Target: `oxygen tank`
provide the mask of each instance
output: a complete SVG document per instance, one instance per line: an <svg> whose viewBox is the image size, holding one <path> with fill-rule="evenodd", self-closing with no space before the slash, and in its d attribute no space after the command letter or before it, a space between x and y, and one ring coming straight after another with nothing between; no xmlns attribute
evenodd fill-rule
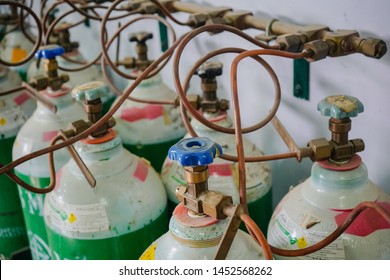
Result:
<svg viewBox="0 0 390 280"><path fill-rule="evenodd" d="M178 187L178 196L182 202L175 209L171 218L169 226L169 232L165 234L150 245L140 258L142 260L192 260L196 259L200 260L213 259L216 257L219 245L229 224L229 218L221 219L220 214L214 214L220 212L219 205L232 202L231 197L223 195L222 193L213 191L209 192L207 179L208 177L207 169L208 164L212 163L214 157L222 153L222 147L207 138L200 137L196 138L183 139L169 150L169 157L173 160L178 161L185 169L187 187L183 186ZM262 249L249 235L239 229L233 239L227 254L226 259L232 260L237 259L264 259ZM215 216L207 215L211 211ZM220 203L213 203L220 200Z"/></svg>
<svg viewBox="0 0 390 280"><path fill-rule="evenodd" d="M310 142L317 152L328 155L329 159L322 160L313 164L310 178L294 188L284 197L275 210L268 229L268 240L270 244L278 248L293 249L305 248L322 240L335 230L346 218L353 208L363 201L369 201L376 202L390 213L390 197L368 179L368 173L365 165L356 153L364 149L364 142L360 139L348 140L348 132L351 128L351 118L356 116L363 111L363 105L358 99L347 96L330 96L319 103L318 108L322 115L330 116L329 128L332 132L332 140L318 139ZM390 259L390 224L373 209L369 209L362 212L346 231L337 239L327 247L309 255L297 258L298 259ZM279 255L274 258L284 258Z"/></svg>
<svg viewBox="0 0 390 280"><path fill-rule="evenodd" d="M246 163L246 178L248 209L250 215L265 233L272 214L272 179L271 170L269 164L265 162L259 163ZM222 64L214 62L206 62L196 71L202 80L202 88L205 89L203 95L203 102L204 104L200 110L204 117L215 124L225 127L232 127L232 123L230 118L227 113L228 105L227 100L218 100L216 93L217 85L215 77L222 74ZM238 168L237 163L224 160L220 158L216 158L214 162L209 165L210 183L212 190L217 190L233 197L233 203L239 204L238 177ZM172 212L174 208L179 202L175 194L177 185L184 182L183 172L183 168L176 162L166 158L160 174L168 195L168 202L169 208ZM207 137L220 144L226 154L237 155L235 135L219 133L207 127L194 118L191 123L197 134L201 137ZM247 156L259 156L264 154L253 143L244 138L244 149ZM185 138L191 137L188 133ZM212 108L209 104L215 104Z"/></svg>
<svg viewBox="0 0 390 280"><path fill-rule="evenodd" d="M40 49L36 55L41 58L45 59L48 77L38 76L35 82L41 94L57 106L57 112L55 113L46 108L41 102L38 102L37 108L32 115L21 128L16 138L13 148L13 160L14 160L38 150L48 147L53 137L57 135L58 131L65 128L72 121L84 118L85 116L82 106L74 101L70 95L70 88L62 84L69 78L65 76L58 76L56 70L56 64L55 57L62 54L64 51L62 47L50 45ZM22 208L28 235L30 247L33 259L50 259L51 252L47 242L47 237L43 217L43 209L44 195L32 193L18 186ZM39 188L44 188L49 185L50 181L48 156L41 156L21 164L16 169L16 174L27 183ZM60 168L69 160L69 156L65 149L54 153L55 167ZM45 84L49 86L43 91L40 86Z"/></svg>
<svg viewBox="0 0 390 280"><path fill-rule="evenodd" d="M117 121L117 125L116 130L122 139L124 147L132 153L149 160L156 171L160 172L163 163L169 148L184 136L186 132L180 114L179 110L172 105L154 105L126 100L114 115ZM176 93L167 87L163 82L161 77L158 73L157 75L148 79L142 81L136 89L132 92L131 96L137 98L152 100L174 100L176 97ZM129 37L131 42L137 42L136 49L139 57L131 60L135 63L121 63L127 67L136 69L132 72L135 74L142 72L152 62L147 59L147 49L146 40L153 38L151 33L142 32L133 34Z"/></svg>
<svg viewBox="0 0 390 280"><path fill-rule="evenodd" d="M0 176L0 229L1 233L0 238L0 253L5 259L16 258L28 258L28 241L21 207L16 186L17 185L4 174ZM21 127L32 113L36 105L25 91L21 91L0 97L0 162L4 164L8 163L12 161L12 148L16 135ZM18 74L6 67L0 66L0 93L11 89L20 87L22 81Z"/></svg>
<svg viewBox="0 0 390 280"><path fill-rule="evenodd" d="M113 117L103 128L97 131L87 138L78 142L74 145L76 150L96 180L96 186L91 187L72 158L58 173L56 189L45 197L45 220L48 232L49 244L53 251L53 259L137 259L149 244L164 233L167 229L168 223L166 194L158 174L143 160L131 154L123 148L120 138L111 127L115 125ZM101 103L100 98L108 93L109 89L103 82L89 82L74 89L72 93L77 100L85 100L85 107L89 114L89 118L92 124L101 118Z"/></svg>

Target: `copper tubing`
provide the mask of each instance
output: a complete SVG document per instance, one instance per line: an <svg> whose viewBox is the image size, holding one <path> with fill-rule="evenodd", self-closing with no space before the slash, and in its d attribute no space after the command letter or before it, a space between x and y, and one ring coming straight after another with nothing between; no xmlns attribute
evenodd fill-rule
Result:
<svg viewBox="0 0 390 280"><path fill-rule="evenodd" d="M189 88L190 80L195 72L203 63L211 58L221 54L228 53L241 53L247 50L236 48L225 48L218 50L214 51L207 54L193 64L193 65L188 72L184 81L183 89ZM273 115L277 110L280 102L281 94L280 85L276 75L272 68L266 61L259 57L251 57L262 65L270 74L274 82L275 88L275 97L273 109L270 115ZM229 128L217 125L208 121L204 116L191 106L189 110L194 117L203 124L211 129L224 133L231 134L235 133L235 128ZM259 129L258 125L263 126L264 120L257 124L248 128L243 128L241 132L246 133L252 132ZM190 123L188 123L189 127L188 128L186 124L187 130L191 133L195 133ZM182 98L184 104L189 103L187 100ZM184 106L188 109L188 104ZM186 112L183 116L187 117Z"/></svg>
<svg viewBox="0 0 390 280"><path fill-rule="evenodd" d="M242 134L246 129L241 129L241 122L237 84L237 68L240 61L247 57L257 57L257 59L266 69L270 74L274 82L276 95L276 99L275 104L267 117L258 124L246 130L248 133L262 127L272 119L276 113L280 102L280 86L276 75L268 64L264 60L256 56L263 55L275 55L290 58L303 58L309 55L306 51L296 54L288 53L283 51L271 50L260 50L246 51L238 55L233 61L231 68L232 95L234 114L234 129L228 128L222 128L209 122L198 112L191 105L186 98L186 90L189 83L189 79L200 65L209 57L219 54L218 51L206 56L202 59L197 61L187 77L184 87L180 84L179 67L180 57L185 46L192 38L201 33L219 28L229 31L243 37L240 31L234 28L217 25L204 26L195 30L185 37L179 45L174 58L174 75L176 88L181 98L181 112L185 113L183 104L199 122L202 117L205 125L212 129L219 130L230 131L231 134L235 133L237 149L237 157L239 173L239 182L240 202L247 211L246 188L245 155L244 152ZM183 119L186 123L186 127L190 128L190 123L186 120L186 116L184 113ZM189 129L190 132L196 134L193 129ZM292 154L297 157L297 153Z"/></svg>
<svg viewBox="0 0 390 280"><path fill-rule="evenodd" d="M76 2L73 0L62 0L65 2L70 6L76 11L80 14L90 19L99 21L103 20L101 19L103 18L97 15L93 16L87 13L82 9L81 9L74 4L73 2ZM97 8L107 8L107 7L100 5L96 5L94 6L90 6L88 7ZM122 9L114 9L117 11L125 11ZM112 18L109 20L114 20L119 18ZM86 2L83 3L87 4ZM123 1L125 0L120 0ZM84 1L79 1L82 2Z"/></svg>
<svg viewBox="0 0 390 280"><path fill-rule="evenodd" d="M172 16L171 12L163 5L160 2L156 0L150 0L150 2L151 2L157 6L161 11L164 15L177 24L183 26L193 26L193 23L189 22L182 22L177 19L176 18ZM190 4L191 6L191 3L187 3L185 4ZM174 4L175 2L172 3ZM173 6L175 5L171 5Z"/></svg>
<svg viewBox="0 0 390 280"><path fill-rule="evenodd" d="M217 24L210 24L196 29L189 33L182 41L177 48L176 53L174 57L173 68L173 75L176 89L184 105L191 113L196 119L210 128L219 131L224 131L224 133L234 134L235 132L233 128L225 128L214 124L209 122L194 108L191 105L186 98L186 92L187 87L182 85L180 81L180 76L179 69L180 59L183 51L188 42L198 35L204 32L214 31L216 30L223 31L227 31L231 33L235 34L262 48L268 48L277 49L279 46L270 46L266 44L260 42L254 39L248 35L237 29L233 27ZM246 133L251 131L245 131ZM213 57L211 56L205 56L208 57ZM202 63L198 63L199 65Z"/></svg>
<svg viewBox="0 0 390 280"><path fill-rule="evenodd" d="M314 153L312 149L310 148L299 148L292 137L291 136L280 121L276 115L275 115L271 122L277 131L279 135L283 140L291 152L295 152L297 153L296 158L299 162L305 157L311 157Z"/></svg>
<svg viewBox="0 0 390 280"><path fill-rule="evenodd" d="M248 215L244 213L240 215L241 220L243 221L248 228L250 228L256 238L256 240L262 248L264 253L264 256L266 260L273 260L273 257L270 245L268 243L264 235L261 230L255 222L251 219L249 215Z"/></svg>
<svg viewBox="0 0 390 280"><path fill-rule="evenodd" d="M239 172L239 180L240 202L243 206L246 212L248 212L246 196L246 179L245 160L245 156L242 143L243 143L241 129L239 129L239 133L236 129L232 129L235 133L237 146L237 153L238 157L236 158L238 162ZM227 53L231 52L236 53L242 53L246 51L244 49L234 48L226 48L224 49L217 50L206 55L200 59L195 63L187 74L184 84L184 89L188 88L190 80L193 75L200 65L210 58L223 53ZM276 82L277 87L279 90L276 90L276 99L274 109L274 114L277 111L280 100L280 88L276 75L272 70L272 69L264 60L259 57L251 57L263 65L271 74ZM198 137L190 122L183 106L181 102L181 108L182 118L188 131L194 137ZM235 117L240 115L238 103L238 93L232 94L233 102L234 107L235 124L236 122L235 128L241 127L241 122L237 123L239 119ZM219 128L215 130L224 133L227 128L215 125ZM205 120L204 124L208 126L212 122L210 122L202 116ZM182 98L181 100L187 100ZM222 155L221 158L225 158Z"/></svg>
<svg viewBox="0 0 390 280"><path fill-rule="evenodd" d="M28 14L32 16L37 25L38 33L37 39L34 46L30 52L25 58L18 62L13 63L5 61L0 58L0 63L7 66L18 66L23 64L30 60L35 54L36 50L37 51L41 44L42 30L39 19L32 9L20 3L12 1L2 1L1 0L0 5L6 5L14 7L15 6L21 8L21 9L26 11Z"/></svg>
<svg viewBox="0 0 390 280"><path fill-rule="evenodd" d="M212 129L225 133L235 133L235 129L221 127L211 123L206 119L197 111L193 108L186 98L185 90L189 84L189 80L197 66L201 65L205 61L213 56L231 51L239 53L239 49L223 49L212 52L199 59L191 69L187 75L184 86L181 86L178 67L179 60L178 56L181 55L182 50L179 49L183 46L180 45L175 56L174 67L174 76L176 89L181 98L181 110L183 117L184 124L191 135L195 137L197 136L189 121L184 107L186 107L197 120ZM270 161L271 160L289 158L293 157L297 158L299 157L297 151L288 153L255 157L248 157L244 159L247 162ZM187 41L192 39L196 35L209 29L214 29L216 25L210 26L212 25L199 28L191 32L187 37ZM292 54L280 51L275 54L289 56L296 56L298 57L306 55L305 53L299 54ZM242 32L232 27L217 25L219 27L226 29L233 30L234 33L240 36ZM238 161L237 157L224 154L221 158L232 161ZM268 64L260 58L254 58L258 60L266 69ZM278 85L277 81L276 74L273 73L274 84ZM251 132L252 127L247 131L242 128L243 132ZM260 122L260 126L264 125L264 121ZM271 67L269 65L268 69L273 72ZM189 42L183 42L180 44L185 44Z"/></svg>
<svg viewBox="0 0 390 280"><path fill-rule="evenodd" d="M277 255L288 257L295 257L307 255L315 252L322 249L330 244L343 234L344 232L363 211L367 209L373 209L377 211L379 215L381 215L390 225L390 214L382 207L378 204L374 202L366 201L368 202L363 202L358 204L351 212L340 226L333 232L327 237L321 241L311 246L307 247L303 249L293 250L287 250L278 248L271 246L272 252Z"/></svg>
<svg viewBox="0 0 390 280"><path fill-rule="evenodd" d="M27 83L26 82L22 82L22 87L24 87L27 91L28 94L36 100L40 102L49 110L54 113L58 112L57 111L57 106L44 96L40 94L39 93L37 90Z"/></svg>
<svg viewBox="0 0 390 280"><path fill-rule="evenodd" d="M45 194L51 192L54 188L56 184L56 174L54 160L54 153L50 152L48 156L49 161L50 175L50 183L48 187L44 188L37 188L25 182L16 175L11 171L7 171L5 174L20 186L28 191L40 194ZM58 135L52 139L51 144L52 145L54 145L58 141L63 139L61 135ZM3 167L4 165L0 163L0 167Z"/></svg>
<svg viewBox="0 0 390 280"><path fill-rule="evenodd" d="M58 65L58 69L69 72L75 72L84 70L95 64L97 64L102 54L100 52L96 58L92 60L88 63L76 61L68 58L64 55L61 56L66 60L76 64L82 64L83 66L76 68L68 68ZM53 31L55 26L64 18L69 15L75 12L79 12L79 10L70 10L54 20L50 25L46 31L45 42L47 44L49 44L50 35ZM51 10L56 6L66 2L62 1L60 2L54 3L46 13L44 18L43 25L44 29L46 27L45 23ZM138 12L136 11L132 12L129 12L123 15L117 17L109 18L108 21L118 19L132 15ZM85 8L92 10L96 8L108 8L103 6L89 6ZM81 20L81 21L73 25L72 27L76 26L82 23L85 20ZM76 1L80 3L86 3L83 1ZM101 19L99 17L97 20Z"/></svg>
<svg viewBox="0 0 390 280"><path fill-rule="evenodd" d="M160 17L152 15L142 15L131 20L119 28L108 42L101 40L102 48L102 53L106 61L112 69L115 72L122 77L133 80L137 79L137 75L127 74L119 70L117 66L113 63L108 54L108 50L111 45L115 39L119 36L120 32L121 32L130 25L140 20L147 19L157 20L166 26L170 32L174 41L176 41L176 35L174 30L172 26L164 19ZM157 74L166 64L170 58L169 56L165 61L150 73L147 78L149 78ZM101 32L101 36L103 36L105 29L106 19L110 13L109 9L103 19L102 23Z"/></svg>
<svg viewBox="0 0 390 280"><path fill-rule="evenodd" d="M47 34L47 30L46 25L45 25L51 12L58 6L64 3L64 1L58 1L54 3L48 8L48 9L43 16L43 13L42 15L43 9L41 9L41 15L42 19L41 22L44 35L45 34ZM46 4L47 1L43 3L46 5Z"/></svg>
<svg viewBox="0 0 390 280"><path fill-rule="evenodd" d="M92 188L96 186L96 180L91 172L82 159L73 146L74 145L71 145L67 146L68 151L71 155L73 159L83 174L85 178ZM65 137L64 133L61 138L63 141L67 138ZM62 130L61 133L63 133Z"/></svg>
<svg viewBox="0 0 390 280"><path fill-rule="evenodd" d="M23 86L18 87L14 88L4 91L0 92L0 97L8 95L16 92L21 91L25 89Z"/></svg>
<svg viewBox="0 0 390 280"><path fill-rule="evenodd" d="M235 132L233 128L224 128L209 122L198 112L194 109L186 98L186 86L183 87L180 81L180 76L179 69L180 59L183 51L188 42L201 33L206 32L218 30L227 31L237 35L262 48L272 48L276 49L278 46L271 47L254 39L241 31L233 27L217 24L210 24L196 29L189 33L182 41L179 45L177 49L174 57L173 66L173 74L176 90L181 98L184 105L191 113L195 118L210 128L227 133L234 134ZM244 129L244 133L250 132ZM285 52L280 52L280 54L285 54ZM277 79L276 75L277 74L273 73L276 78ZM268 69L273 69L269 67Z"/></svg>
<svg viewBox="0 0 390 280"><path fill-rule="evenodd" d="M180 40L175 41L171 47L166 51L157 59L140 74L134 82L125 89L124 93L120 96L118 100L106 114L98 121L90 127L81 133L61 143L56 144L52 146L33 152L9 163L10 164L5 165L0 168L0 175L10 171L15 167L25 162L41 155L61 149L89 136L92 133L99 127L105 124L113 115L119 108L131 93L150 72L154 69L163 61L168 57L172 55L173 52L179 44Z"/></svg>
<svg viewBox="0 0 390 280"><path fill-rule="evenodd" d="M23 16L23 10L21 10L19 18L19 24L22 32L27 39L33 44L35 43L35 41L25 29L25 19L28 17Z"/></svg>
<svg viewBox="0 0 390 280"><path fill-rule="evenodd" d="M106 68L106 61L103 56L101 60L102 69L102 73L105 81L117 96L118 96L122 95L122 91L119 90L114 84L108 76L108 74ZM174 99L173 101L167 100L157 100L143 99L137 98L130 96L129 95L127 99L135 102L151 104L160 105L175 105L176 103Z"/></svg>
<svg viewBox="0 0 390 280"><path fill-rule="evenodd" d="M101 53L99 53L96 58L85 64L85 62L82 67L76 68L68 68L62 67L59 65L58 64L58 69L69 72L75 72L83 70L88 68L94 64L100 59L101 55ZM45 38L45 44L49 44L49 39L51 32L53 32L55 25L63 18L75 12L76 11L70 11L65 13L52 22L49 27ZM62 57L67 57L63 55Z"/></svg>
<svg viewBox="0 0 390 280"><path fill-rule="evenodd" d="M47 34L46 23L50 14L56 7L65 3L65 1L63 0L59 0L61 1L57 1L51 5L42 17L43 10L41 7L41 15L42 19L41 24L42 22L42 27L44 34ZM81 0L75 1L77 0L73 0L71 1L76 2L81 4L85 4L87 3ZM42 4L46 5L47 0ZM75 10L70 10L73 11Z"/></svg>
<svg viewBox="0 0 390 280"><path fill-rule="evenodd" d="M237 71L239 62L247 57L252 57L260 55L275 55L290 58L300 58L306 56L306 51L298 54L293 54L275 50L250 50L242 53L236 56L231 65L231 79L232 97L234 113L234 123L236 142L237 150L238 164L240 203L247 207L246 192L246 179L245 160L245 156L243 144L243 140L241 124L241 117L238 93ZM260 122L257 129L259 129L269 122L275 115L279 104L277 104L263 121ZM276 74L273 78L277 79ZM275 86L275 80L274 83Z"/></svg>
<svg viewBox="0 0 390 280"><path fill-rule="evenodd" d="M75 5L73 0L62 0L65 2L70 6L76 11L86 17L90 19L101 21L102 19L101 17L97 16L93 16L87 13L82 9L81 9ZM124 0L120 0L122 1Z"/></svg>

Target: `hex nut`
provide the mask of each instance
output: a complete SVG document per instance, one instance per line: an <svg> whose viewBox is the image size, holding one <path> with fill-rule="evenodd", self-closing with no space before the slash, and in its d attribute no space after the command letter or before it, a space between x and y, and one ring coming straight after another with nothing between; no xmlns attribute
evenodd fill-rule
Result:
<svg viewBox="0 0 390 280"><path fill-rule="evenodd" d="M227 196L219 192L213 191L208 191L202 199L203 210L205 214L217 219L223 219L227 217L223 214L223 206L227 203L233 204L231 203L233 203L232 198L233 197Z"/></svg>
<svg viewBox="0 0 390 280"><path fill-rule="evenodd" d="M214 18L209 18L205 23L206 25L213 24L220 24L227 25L228 23L224 18L216 17L212 17ZM213 31L209 31L210 34L217 34L222 32L222 30L217 30Z"/></svg>
<svg viewBox="0 0 390 280"><path fill-rule="evenodd" d="M328 141L324 138L318 138L320 139L315 139L310 141L308 144L308 145L313 151L313 155L310 157L312 161L318 161L330 158L331 154L331 146Z"/></svg>
<svg viewBox="0 0 390 280"><path fill-rule="evenodd" d="M31 81L32 84L34 84L34 86L32 86L38 90L43 90L47 88L49 82L48 78L42 75L37 75L39 76L35 76Z"/></svg>
<svg viewBox="0 0 390 280"><path fill-rule="evenodd" d="M83 120L79 120L72 122L69 127L70 130L74 131L75 135L77 135L81 133L90 127L90 125L86 122Z"/></svg>
<svg viewBox="0 0 390 280"><path fill-rule="evenodd" d="M354 152L357 153L363 151L364 151L365 147L365 144L363 140L361 139L354 139L349 141L353 144L354 148Z"/></svg>
<svg viewBox="0 0 390 280"><path fill-rule="evenodd" d="M229 109L229 100L223 99L222 98L219 102L219 109L225 111Z"/></svg>
<svg viewBox="0 0 390 280"><path fill-rule="evenodd" d="M320 40L315 40L317 41L312 41L307 43L304 45L304 49L309 51L313 54L308 58L305 59L309 62L312 62L317 61L323 59L327 57L329 53L329 46L326 41Z"/></svg>
<svg viewBox="0 0 390 280"><path fill-rule="evenodd" d="M305 43L306 39L305 35L299 34L289 34L285 35L281 35L276 38L276 43L280 45L281 45L282 50L294 53L297 53L301 51L304 43Z"/></svg>
<svg viewBox="0 0 390 280"><path fill-rule="evenodd" d="M231 11L226 13L225 13L224 17L223 17L228 24L241 30L245 29L246 26L245 25L244 18L247 16L251 16L254 14L248 11Z"/></svg>
<svg viewBox="0 0 390 280"><path fill-rule="evenodd" d="M364 40L363 40L360 46L360 49L361 53L367 56L380 59L387 52L387 48L386 43L382 40L374 38L368 38Z"/></svg>
<svg viewBox="0 0 390 280"><path fill-rule="evenodd" d="M199 27L204 25L208 19L209 18L207 14L203 13L196 13L194 14L193 14L189 17L189 21L193 23L193 27Z"/></svg>

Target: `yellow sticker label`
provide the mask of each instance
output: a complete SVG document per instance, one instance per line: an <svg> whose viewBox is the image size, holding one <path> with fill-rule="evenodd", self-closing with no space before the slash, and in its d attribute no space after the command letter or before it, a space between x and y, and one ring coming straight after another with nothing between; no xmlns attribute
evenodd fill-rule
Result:
<svg viewBox="0 0 390 280"><path fill-rule="evenodd" d="M308 246L307 242L304 237L302 237L298 239L297 244L300 249L304 248Z"/></svg>
<svg viewBox="0 0 390 280"><path fill-rule="evenodd" d="M27 55L27 51L23 49L19 48L13 48L11 56L11 61L12 63L16 63L24 59Z"/></svg>
<svg viewBox="0 0 390 280"><path fill-rule="evenodd" d="M164 109L163 114L163 118L165 126L166 125L170 125L171 123L171 118L169 112Z"/></svg>
<svg viewBox="0 0 390 280"><path fill-rule="evenodd" d="M76 221L76 216L72 213L70 214L68 219L70 223L72 223Z"/></svg>
<svg viewBox="0 0 390 280"><path fill-rule="evenodd" d="M7 119L3 117L1 118L0 119L0 125L4 126L5 124L6 126L7 120Z"/></svg>
<svg viewBox="0 0 390 280"><path fill-rule="evenodd" d="M155 252L157 244L155 243L153 243L153 244L149 246L146 250L141 256L139 259L140 260L154 260L155 258Z"/></svg>

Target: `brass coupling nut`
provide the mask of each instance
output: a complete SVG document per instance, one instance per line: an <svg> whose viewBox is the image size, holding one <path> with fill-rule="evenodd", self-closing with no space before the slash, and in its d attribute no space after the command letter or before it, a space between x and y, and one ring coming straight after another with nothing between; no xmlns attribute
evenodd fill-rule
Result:
<svg viewBox="0 0 390 280"><path fill-rule="evenodd" d="M325 58L329 55L331 47L330 46L327 41L321 40L317 40L306 43L303 48L309 53L309 57L305 58L308 62L312 62L320 60Z"/></svg>

